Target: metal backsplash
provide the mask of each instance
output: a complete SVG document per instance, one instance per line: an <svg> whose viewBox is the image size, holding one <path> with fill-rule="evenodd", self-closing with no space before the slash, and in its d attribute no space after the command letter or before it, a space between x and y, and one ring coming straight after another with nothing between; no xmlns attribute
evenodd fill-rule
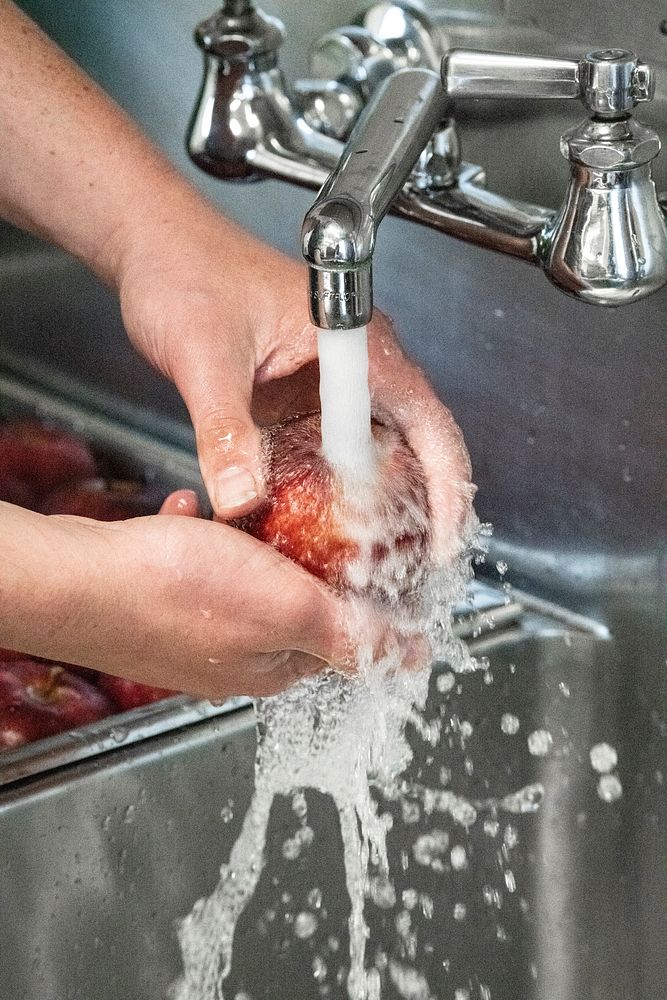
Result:
<svg viewBox="0 0 667 1000"><path fill-rule="evenodd" d="M463 428L472 455L480 516L496 525L497 551L511 563L516 580L553 594L576 586L583 607L602 584L630 595L657 595L667 559L665 505L667 437L664 339L666 291L617 312L579 304L552 288L538 271L392 218L385 221L375 259L377 303L395 317L404 344L424 367ZM192 26L215 7L215 0L90 0L84 5L26 1L22 5L135 116L192 181L229 213L273 244L296 256L300 221L313 195L273 182L249 186L219 184L198 173L184 155L183 136L200 78L200 55L192 42ZM149 396L155 409L185 418L176 394L162 387L147 367L140 386L114 301L74 264L18 237L8 229L0 231L0 338L13 349L25 351L142 403ZM561 200L567 168L558 151L559 132L582 117L569 106L504 107L495 103L468 111L461 128L466 159L485 165L492 189L554 206ZM625 7L608 0L552 5L551 0L471 2L468 20L481 48L485 45L479 17L515 24L507 37L525 38L525 28L534 29L541 51L574 52L590 44L619 44L658 64L667 60L667 38L659 28L667 9L655 0ZM327 29L351 19L363 3L308 0L292 3L268 1L262 6L285 21L289 37L282 64L290 77L305 72L308 44ZM649 115L638 115L655 124L667 142L667 66ZM79 288L77 316L68 318L66 302L53 309L63 283ZM659 189L667 189L667 155L663 153L654 170ZM104 364L100 376L99 341L104 340Z"/></svg>

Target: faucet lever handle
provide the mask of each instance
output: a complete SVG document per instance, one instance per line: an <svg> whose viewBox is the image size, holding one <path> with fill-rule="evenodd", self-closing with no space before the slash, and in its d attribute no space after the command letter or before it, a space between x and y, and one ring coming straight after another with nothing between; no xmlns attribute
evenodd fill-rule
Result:
<svg viewBox="0 0 667 1000"><path fill-rule="evenodd" d="M650 67L626 49L608 49L589 52L581 61L538 56L456 49L452 49L442 59L441 72L444 86L450 98L525 98L529 99L570 98L580 99L592 113L601 118L616 119L629 114L638 102L653 98L654 82Z"/></svg>

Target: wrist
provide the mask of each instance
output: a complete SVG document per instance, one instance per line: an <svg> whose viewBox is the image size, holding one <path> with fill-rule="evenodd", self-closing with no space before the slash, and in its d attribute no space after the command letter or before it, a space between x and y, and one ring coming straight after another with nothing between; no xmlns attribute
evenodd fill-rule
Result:
<svg viewBox="0 0 667 1000"><path fill-rule="evenodd" d="M106 560L104 539L96 524L74 518L50 517L0 502L0 646L47 658L76 662L77 638L95 590L95 575L103 577Z"/></svg>

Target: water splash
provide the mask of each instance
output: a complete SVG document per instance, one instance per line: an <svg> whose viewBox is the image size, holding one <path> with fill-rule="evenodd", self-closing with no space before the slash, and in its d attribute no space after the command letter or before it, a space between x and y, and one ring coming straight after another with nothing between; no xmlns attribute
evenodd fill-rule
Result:
<svg viewBox="0 0 667 1000"><path fill-rule="evenodd" d="M380 815L372 787L390 800L401 796L420 797L426 812L447 812L466 829L476 820L476 808L449 790L408 787L400 780L413 755L405 733L406 724L425 708L431 668L413 672L398 669L398 651L390 649L379 663L373 661L372 649L361 647L358 656L358 672L354 677L331 673L301 681L282 694L256 703L259 741L255 773L255 791L240 834L222 871L219 884L210 897L199 901L180 925L179 934L185 974L170 994L177 1000L224 1000L223 983L230 970L235 926L254 891L262 871L269 816L275 795L291 796L308 787L330 795L337 808L343 842L347 889L350 901L349 932L350 968L347 983L351 1000L379 1000L381 980L377 969L366 965L366 945L369 933L363 912L372 868L386 885L389 879L386 839L389 826L387 814ZM467 648L452 632L452 606L462 597L471 574L470 555L476 525L470 524L466 553L448 572L434 570L425 580L418 609L411 607L410 626L431 638L435 660L446 659L456 671L469 669Z"/></svg>

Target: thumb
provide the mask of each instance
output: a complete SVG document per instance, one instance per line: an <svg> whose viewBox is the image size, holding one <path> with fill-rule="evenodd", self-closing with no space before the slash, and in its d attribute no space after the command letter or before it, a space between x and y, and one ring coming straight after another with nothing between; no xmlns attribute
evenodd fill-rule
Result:
<svg viewBox="0 0 667 1000"><path fill-rule="evenodd" d="M190 358L173 377L188 408L194 429L201 472L214 512L222 519L235 518L249 513L263 497L265 491L261 432L254 422L251 413L251 403L254 378L254 359L247 359L247 352L223 352L219 350Z"/></svg>

